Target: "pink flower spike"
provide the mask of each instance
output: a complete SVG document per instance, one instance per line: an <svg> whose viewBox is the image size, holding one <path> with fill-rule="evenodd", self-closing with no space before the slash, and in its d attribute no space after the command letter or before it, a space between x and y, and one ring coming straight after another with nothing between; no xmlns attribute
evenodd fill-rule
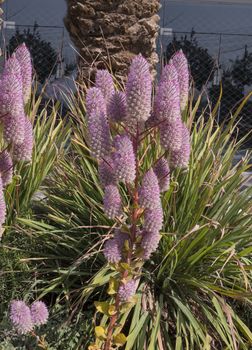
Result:
<svg viewBox="0 0 252 350"><path fill-rule="evenodd" d="M6 61L3 71L2 76L0 83L0 116L2 117L8 114L12 118L14 118L24 114L23 98L22 87L22 82L21 69L18 61L14 55Z"/></svg>
<svg viewBox="0 0 252 350"><path fill-rule="evenodd" d="M109 70L97 70L95 82L95 87L101 90L101 91L106 102L107 103L108 103L114 92L114 88L113 79L111 75L108 71Z"/></svg>
<svg viewBox="0 0 252 350"><path fill-rule="evenodd" d="M139 203L143 208L148 209L152 209L159 208L161 204L160 197L160 192L159 185L157 177L152 168L151 169L147 171L143 178L141 186L139 190Z"/></svg>
<svg viewBox="0 0 252 350"><path fill-rule="evenodd" d="M4 187L10 183L11 183L12 179L13 169L13 164L12 159L10 155L7 150L5 150L0 153L0 170L3 186Z"/></svg>
<svg viewBox="0 0 252 350"><path fill-rule="evenodd" d="M178 77L180 89L180 98L181 112L185 109L188 102L189 90L189 70L188 63L187 59L182 50L177 51L171 60L176 69L178 73Z"/></svg>
<svg viewBox="0 0 252 350"><path fill-rule="evenodd" d="M171 152L170 159L170 164L171 168L187 168L189 163L190 155L190 134L185 124L183 124L182 138L183 140L182 144L179 150L178 150Z"/></svg>
<svg viewBox="0 0 252 350"><path fill-rule="evenodd" d="M127 302L135 295L137 287L137 283L135 280L131 280L127 282L119 287L118 294L119 298L121 302Z"/></svg>
<svg viewBox="0 0 252 350"><path fill-rule="evenodd" d="M169 121L173 121L179 118L181 114L180 109L180 90L177 70L172 63L170 63L164 67L158 87L154 103L154 114L156 119L160 121L166 120Z"/></svg>
<svg viewBox="0 0 252 350"><path fill-rule="evenodd" d="M154 167L154 171L158 179L160 190L160 192L164 192L168 190L169 189L170 179L170 172L169 165L166 159L162 157L162 158L158 160Z"/></svg>
<svg viewBox="0 0 252 350"><path fill-rule="evenodd" d="M108 116L111 120L115 122L119 122L124 121L127 117L127 112L126 97L124 92L120 92L116 91L111 97L108 103L107 110Z"/></svg>
<svg viewBox="0 0 252 350"><path fill-rule="evenodd" d="M114 139L113 145L115 150L112 156L113 160L114 168L116 178L120 183L120 181L128 183L132 183L135 179L136 173L136 163L135 156L132 143L130 139L127 135L117 135Z"/></svg>
<svg viewBox="0 0 252 350"><path fill-rule="evenodd" d="M3 188L3 184L1 176L0 179L0 227L4 224L6 217L6 207L4 193ZM1 238L1 234L0 232L0 236Z"/></svg>
<svg viewBox="0 0 252 350"><path fill-rule="evenodd" d="M20 144L15 144L13 150L13 159L17 161L22 161L20 160L27 161L31 161L32 156L33 144L33 129L32 125L30 121L26 116L24 119L24 139L22 143Z"/></svg>
<svg viewBox="0 0 252 350"><path fill-rule="evenodd" d="M122 215L122 208L121 197L118 189L117 186L113 185L108 185L110 186L105 187L104 200L104 211L107 216L109 219L113 219L118 216Z"/></svg>
<svg viewBox="0 0 252 350"><path fill-rule="evenodd" d="M126 86L127 115L127 118L135 125L138 123L144 122L150 117L151 107L152 85L152 78L150 72L149 65L146 59L141 55L137 55L132 61L129 71L128 80Z"/></svg>
<svg viewBox="0 0 252 350"><path fill-rule="evenodd" d="M179 150L182 144L182 135L183 125L182 120L179 118L174 120L170 121L169 120L162 123L161 123L159 128L160 132L160 143L162 147L166 150L169 150L174 151Z"/></svg>
<svg viewBox="0 0 252 350"><path fill-rule="evenodd" d="M18 333L22 334L26 334L30 332L33 328L33 325L31 317L31 313L29 308L23 301L17 300L13 300L10 305L10 319L15 328L17 329Z"/></svg>
<svg viewBox="0 0 252 350"><path fill-rule="evenodd" d="M22 82L23 97L25 105L28 101L29 101L31 93L32 79L32 68L31 57L30 52L24 42L23 44L19 45L15 52L16 59L17 59L20 65L21 70Z"/></svg>
<svg viewBox="0 0 252 350"><path fill-rule="evenodd" d="M45 324L47 322L48 318L49 315L48 310L44 302L40 301L36 301L32 303L31 308L31 316L33 324L37 326Z"/></svg>

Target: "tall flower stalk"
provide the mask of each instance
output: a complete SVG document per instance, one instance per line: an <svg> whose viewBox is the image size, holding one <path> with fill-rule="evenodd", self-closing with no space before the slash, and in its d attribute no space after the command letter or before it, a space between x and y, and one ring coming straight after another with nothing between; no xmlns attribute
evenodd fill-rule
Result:
<svg viewBox="0 0 252 350"><path fill-rule="evenodd" d="M107 240L104 247L104 255L114 272L113 278L110 278L108 291L109 301L95 301L97 311L108 316L107 326L95 325L95 342L89 346L89 350L110 350L124 345L128 339L125 334L116 332L120 318L130 304L134 303L136 291L141 277L142 268L146 260L150 258L157 248L161 237L160 232L163 222L163 211L161 194L168 190L173 170L179 167L184 168L188 167L190 152L190 134L180 115L186 107L189 82L189 74L184 54L179 51L164 69L159 83L156 90L156 95L152 96L153 89L149 67L147 61L140 55L134 58L131 65L125 92L113 92L112 79L108 72L97 72L96 86L88 90L86 102L87 118L87 132L91 154L97 158L99 175L104 192L104 212L107 217L114 221L114 232L113 237ZM156 145L149 157L143 157L152 147L154 136Z"/></svg>
<svg viewBox="0 0 252 350"><path fill-rule="evenodd" d="M6 61L4 65L2 74L0 78L0 122L2 130L2 149L0 149L0 219L0 239L3 232L2 226L5 221L6 210L4 194L4 188L11 182L14 169L17 162L22 161L31 161L33 145L33 130L31 122L25 113L26 103L30 100L32 80L32 66L30 53L25 44L21 44L16 50Z"/></svg>

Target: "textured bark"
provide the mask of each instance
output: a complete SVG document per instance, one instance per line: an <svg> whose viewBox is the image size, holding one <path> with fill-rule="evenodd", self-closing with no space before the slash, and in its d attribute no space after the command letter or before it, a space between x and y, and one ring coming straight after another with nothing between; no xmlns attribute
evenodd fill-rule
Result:
<svg viewBox="0 0 252 350"><path fill-rule="evenodd" d="M153 74L155 74L155 68L158 58L156 51L156 40L158 33L159 26L158 25L159 17L157 13L160 7L159 0L67 0L68 8L67 14L65 18L65 24L70 34L71 38L79 53L79 66L81 69L82 76L86 83L91 78L93 78L93 74L97 68L110 68L120 82L122 81L128 69L129 63L136 54L140 53L147 58L152 68Z"/></svg>

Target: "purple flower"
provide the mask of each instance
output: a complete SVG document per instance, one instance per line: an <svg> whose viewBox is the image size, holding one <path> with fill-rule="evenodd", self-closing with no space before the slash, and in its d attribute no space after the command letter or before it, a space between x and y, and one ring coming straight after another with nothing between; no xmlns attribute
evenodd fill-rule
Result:
<svg viewBox="0 0 252 350"><path fill-rule="evenodd" d="M118 181L121 181L129 183L133 182L135 180L136 172L136 164L133 146L131 141L127 135L118 135L114 138L114 142L113 144L115 151L112 156L113 160L115 175Z"/></svg>
<svg viewBox="0 0 252 350"><path fill-rule="evenodd" d="M111 148L111 140L110 131L107 119L105 114L101 111L93 111L91 115L89 115L87 126L88 134L89 145L93 156L99 159L102 158L106 158L110 154Z"/></svg>
<svg viewBox="0 0 252 350"><path fill-rule="evenodd" d="M115 122L119 122L124 121L127 117L127 110L126 97L124 92L121 92L115 91L113 95L111 97L108 103L107 110L109 118Z"/></svg>
<svg viewBox="0 0 252 350"><path fill-rule="evenodd" d="M148 232L158 232L161 230L163 223L163 212L161 204L159 207L152 209L146 209L144 212L144 230Z"/></svg>
<svg viewBox="0 0 252 350"><path fill-rule="evenodd" d="M10 309L10 319L17 331L22 334L25 334L29 332L33 329L33 325L31 317L31 313L29 307L22 301L18 300L14 300L11 302Z"/></svg>
<svg viewBox="0 0 252 350"><path fill-rule="evenodd" d="M124 233L119 230L117 230L113 238L110 239L106 241L103 252L105 257L109 263L119 263L122 258L122 252L125 240L129 239L128 234Z"/></svg>
<svg viewBox="0 0 252 350"><path fill-rule="evenodd" d="M105 187L104 201L104 211L108 218L113 219L117 216L120 216L122 213L122 206L120 194L118 189L117 186L113 185L108 185L110 186Z"/></svg>
<svg viewBox="0 0 252 350"><path fill-rule="evenodd" d="M114 88L113 79L110 73L106 70L97 70L96 76L95 83L96 88L100 89L107 104L114 92Z"/></svg>
<svg viewBox="0 0 252 350"><path fill-rule="evenodd" d="M33 324L37 326L45 324L47 322L49 313L48 314L48 310L44 302L40 301L36 301L32 303L31 308L31 317Z"/></svg>
<svg viewBox="0 0 252 350"><path fill-rule="evenodd" d="M20 65L21 70L22 82L22 86L24 103L27 103L30 98L31 93L32 77L32 69L31 56L29 51L25 44L26 43L24 43L19 46L15 52L16 59L17 59Z"/></svg>
<svg viewBox="0 0 252 350"><path fill-rule="evenodd" d="M161 237L159 233L157 232L144 232L146 231L142 232L142 237L141 246L143 250L143 258L147 260L148 259L149 259L152 253L155 252L158 247L159 242Z"/></svg>
<svg viewBox="0 0 252 350"><path fill-rule="evenodd" d="M6 214L6 207L5 200L4 196L3 187L2 177L0 177L0 226L3 226L1 225L5 222ZM0 235L1 237L1 232Z"/></svg>
<svg viewBox="0 0 252 350"><path fill-rule="evenodd" d="M173 168L187 168L188 166L189 161L190 157L190 134L186 126L183 124L182 138L183 140L182 144L179 150L171 152L170 157L170 166Z"/></svg>
<svg viewBox="0 0 252 350"><path fill-rule="evenodd" d="M144 174L144 176L139 192L139 203L143 208L147 209L152 209L160 207L160 192L158 180L152 168Z"/></svg>
<svg viewBox="0 0 252 350"><path fill-rule="evenodd" d="M153 169L158 179L159 184L160 192L164 192L168 190L169 189L170 179L170 171L168 163L166 159L162 158L160 158L155 165Z"/></svg>
<svg viewBox="0 0 252 350"><path fill-rule="evenodd" d="M25 126L25 116L22 112L20 115L14 117L10 114L9 114L3 118L4 129L3 134L4 138L7 143L21 144L24 140Z"/></svg>
<svg viewBox="0 0 252 350"><path fill-rule="evenodd" d="M114 165L112 159L108 157L108 158L100 160L98 168L99 176L102 186L105 187L112 184L115 185L116 183L116 179L114 171Z"/></svg>
<svg viewBox="0 0 252 350"><path fill-rule="evenodd" d="M33 129L32 125L30 121L27 117L25 117L24 122L24 139L22 143L20 144L15 144L13 150L13 158L17 161L23 160L24 161L30 161L32 157L33 143Z"/></svg>
<svg viewBox="0 0 252 350"><path fill-rule="evenodd" d="M119 298L121 302L126 302L128 301L135 295L137 287L137 283L135 280L131 280L127 282L119 287L118 294Z"/></svg>
<svg viewBox="0 0 252 350"><path fill-rule="evenodd" d="M91 88L90 87L87 91L86 98L86 114L88 121L90 117L92 115L102 114L105 115L106 113L106 102L104 98L101 90L95 87Z"/></svg>
<svg viewBox="0 0 252 350"><path fill-rule="evenodd" d="M129 71L128 80L126 86L126 91L127 111L128 117L133 123L135 125L139 122L145 122L149 118L151 110L152 81L148 63L146 59L141 55L137 55L132 61Z"/></svg>
<svg viewBox="0 0 252 350"><path fill-rule="evenodd" d="M21 116L24 112L23 100L22 87L22 82L21 69L18 61L13 54L6 62L4 68L0 84L0 115L2 116L8 114L12 117Z"/></svg>
<svg viewBox="0 0 252 350"><path fill-rule="evenodd" d="M183 111L187 105L189 92L189 72L188 63L187 59L182 50L178 50L172 58L172 62L176 69L178 73L178 77L180 89L180 100L181 110Z"/></svg>
<svg viewBox="0 0 252 350"><path fill-rule="evenodd" d="M180 90L177 71L173 64L170 63L164 67L158 87L154 103L154 114L156 119L160 121L165 120L172 121L180 118Z"/></svg>
<svg viewBox="0 0 252 350"><path fill-rule="evenodd" d="M0 153L0 170L2 181L4 187L10 183L11 183L12 179L13 169L13 164L12 159L10 155L7 150L5 150Z"/></svg>
<svg viewBox="0 0 252 350"><path fill-rule="evenodd" d="M162 123L159 128L160 134L160 143L162 147L166 150L169 150L174 151L179 150L182 144L182 134L183 126L182 122L180 118L170 121L169 120Z"/></svg>

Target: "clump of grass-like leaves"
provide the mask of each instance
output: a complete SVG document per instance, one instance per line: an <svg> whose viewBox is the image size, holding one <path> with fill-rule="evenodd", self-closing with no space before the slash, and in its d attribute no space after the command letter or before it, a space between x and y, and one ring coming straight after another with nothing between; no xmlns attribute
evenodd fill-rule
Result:
<svg viewBox="0 0 252 350"><path fill-rule="evenodd" d="M238 311L241 305L251 308L251 230L252 226L251 203L252 188L244 186L247 179L243 174L250 170L250 154L245 155L238 163L234 165L234 156L241 147L244 140L236 141L236 124L245 100L225 125L217 125L215 120L218 104L209 115L203 111L200 117L196 119L197 110L200 102L200 96L195 105L190 107L188 114L183 117L191 131L192 153L188 171L178 171L172 176L170 189L163 198L165 222L161 243L157 252L145 267L137 295L137 302L121 318L118 334L125 326L129 332L125 350L156 349L248 349L252 341L252 333ZM111 222L105 218L102 209L102 190L99 186L96 163L89 158L85 138L85 123L81 116L84 110L81 99L71 97L69 101L73 120L73 136L69 152L59 163L47 183L48 185L44 192L48 200L39 204L40 217L22 221L31 236L37 241L40 248L34 251L30 261L35 258L41 263L35 265L37 276L36 288L40 295L52 293L62 300L72 301L71 311L76 312L93 300L92 293L95 293L95 299L103 293L103 288L113 273L109 273L103 257L100 253L103 241L107 238L111 230ZM149 157L151 152L155 152L155 144L144 156ZM105 315L100 324L107 322ZM45 220L41 222L41 210Z"/></svg>
<svg viewBox="0 0 252 350"><path fill-rule="evenodd" d="M34 145L31 163L20 162L16 165L12 183L6 189L5 193L7 209L7 215L5 227L5 233L2 239L0 250L1 254L0 299L1 311L5 310L9 300L15 297L21 297L34 281L31 277L30 269L26 262L25 257L31 253L40 243L33 240L28 230L24 229L23 222L32 218L35 202L46 200L41 193L44 181L64 152L67 144L70 129L66 122L62 120L59 115L59 104L52 104L50 100L41 108L43 92L39 95L33 96L26 111L30 118L33 124L34 136Z"/></svg>

